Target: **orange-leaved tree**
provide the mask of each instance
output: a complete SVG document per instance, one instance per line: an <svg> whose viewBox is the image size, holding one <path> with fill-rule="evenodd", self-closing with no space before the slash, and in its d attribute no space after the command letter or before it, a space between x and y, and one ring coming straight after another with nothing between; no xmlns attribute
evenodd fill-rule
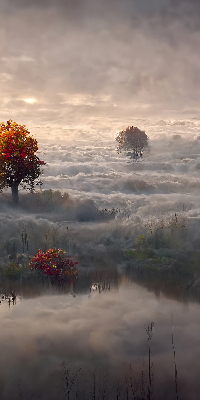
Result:
<svg viewBox="0 0 200 400"><path fill-rule="evenodd" d="M16 205L18 202L18 188L20 184L25 188L27 188L32 192L33 192L35 181L42 173L41 166L46 164L45 162L40 160L36 153L38 149L37 140L31 136L25 125L19 125L10 119L6 124L0 122L0 190L6 187L11 187L13 201Z"/></svg>

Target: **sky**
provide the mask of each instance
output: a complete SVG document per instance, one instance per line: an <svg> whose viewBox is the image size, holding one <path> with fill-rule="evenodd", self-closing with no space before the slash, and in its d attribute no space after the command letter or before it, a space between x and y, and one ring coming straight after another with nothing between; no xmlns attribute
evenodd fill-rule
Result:
<svg viewBox="0 0 200 400"><path fill-rule="evenodd" d="M0 96L1 120L12 118L20 123L47 124L70 124L89 123L97 120L99 125L106 118L114 121L120 118L150 117L163 115L168 118L175 114L198 117L198 111L200 100L199 80L200 76L199 50L200 44L200 7L198 1L180 0L174 2L170 0L106 0L34 0L30 1L20 0L1 0L0 11Z"/></svg>

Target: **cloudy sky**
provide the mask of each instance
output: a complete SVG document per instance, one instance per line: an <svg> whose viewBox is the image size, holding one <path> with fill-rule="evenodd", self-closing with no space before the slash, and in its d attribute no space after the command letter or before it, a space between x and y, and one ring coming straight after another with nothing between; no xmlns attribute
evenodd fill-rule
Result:
<svg viewBox="0 0 200 400"><path fill-rule="evenodd" d="M95 0L1 0L0 11L0 95L1 120L8 118L16 119L20 122L47 123L64 123L69 120L73 123L90 120L94 118L110 118L149 116L163 114L168 117L175 111L180 113L197 114L200 98L199 80L200 76L199 50L200 44L200 7L197 0L179 0L175 2L171 0Z"/></svg>

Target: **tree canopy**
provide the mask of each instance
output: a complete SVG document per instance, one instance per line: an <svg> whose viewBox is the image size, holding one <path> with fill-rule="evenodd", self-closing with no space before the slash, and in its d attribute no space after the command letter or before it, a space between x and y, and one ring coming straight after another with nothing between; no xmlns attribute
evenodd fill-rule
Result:
<svg viewBox="0 0 200 400"><path fill-rule="evenodd" d="M134 159L135 159L142 156L144 150L148 145L148 137L145 132L146 131L142 131L136 127L130 126L128 126L125 130L121 131L117 136L116 139L118 142L118 151L120 152L123 150L127 151L131 151L132 154L131 154Z"/></svg>
<svg viewBox="0 0 200 400"><path fill-rule="evenodd" d="M11 120L8 120L6 124L2 123L0 125L0 190L6 187L11 187L14 204L18 202L18 188L19 184L33 192L35 181L41 174L41 166L45 164L35 153L37 152L38 148L37 140L31 136L25 125L19 125Z"/></svg>

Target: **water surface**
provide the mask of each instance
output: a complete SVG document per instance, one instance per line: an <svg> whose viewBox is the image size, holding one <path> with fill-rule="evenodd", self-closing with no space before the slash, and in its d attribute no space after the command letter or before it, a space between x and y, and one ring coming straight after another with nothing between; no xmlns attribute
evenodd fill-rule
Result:
<svg viewBox="0 0 200 400"><path fill-rule="evenodd" d="M98 290L85 294L74 295L50 290L36 297L30 298L19 297L15 306L2 301L0 308L1 331L0 340L1 351L0 364L0 391L2 400L23 399L88 399L110 399L125 399L128 392L129 398L148 398L149 374L149 343L150 351L151 399L176 399L178 394L179 399L198 399L200 386L199 380L200 354L199 332L200 326L199 312L200 306L196 303L185 303L165 298L162 294L158 296L142 287L123 279L120 286L100 293ZM148 344L148 326L151 339ZM175 366L177 371L177 377L175 377Z"/></svg>

